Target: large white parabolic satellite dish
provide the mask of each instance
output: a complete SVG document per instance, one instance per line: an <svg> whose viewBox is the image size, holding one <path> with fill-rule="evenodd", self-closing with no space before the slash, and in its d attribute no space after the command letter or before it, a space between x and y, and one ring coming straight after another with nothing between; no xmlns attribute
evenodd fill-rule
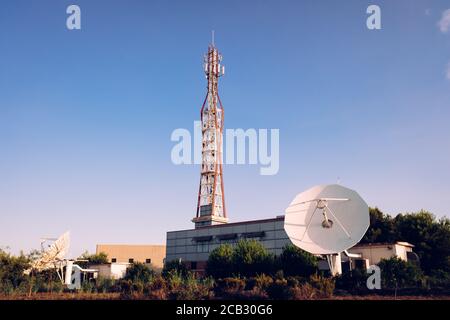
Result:
<svg viewBox="0 0 450 320"><path fill-rule="evenodd" d="M350 248L359 242L366 232L369 226L369 210L368 206L363 199L359 196L357 192L339 185L319 185L297 195L285 212L285 230L293 244L300 248L313 254L320 254L327 255L338 254Z"/></svg>

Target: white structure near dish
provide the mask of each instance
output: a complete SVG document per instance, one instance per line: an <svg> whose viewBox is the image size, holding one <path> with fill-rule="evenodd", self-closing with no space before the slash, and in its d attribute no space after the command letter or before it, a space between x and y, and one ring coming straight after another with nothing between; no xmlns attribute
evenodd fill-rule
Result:
<svg viewBox="0 0 450 320"><path fill-rule="evenodd" d="M368 204L354 191L339 185L322 185L311 188L297 195L285 211L284 229L294 245L306 251L316 255L325 255L332 275L342 274L341 253L343 252L350 258L360 258L360 255L348 253L347 249L351 248L360 241L368 229L370 222Z"/></svg>
<svg viewBox="0 0 450 320"><path fill-rule="evenodd" d="M88 266L91 268L89 269L94 269L98 271L97 276L96 278L109 279L114 279L114 280L123 278L126 274L126 269L132 265L131 263L118 263L95 264Z"/></svg>

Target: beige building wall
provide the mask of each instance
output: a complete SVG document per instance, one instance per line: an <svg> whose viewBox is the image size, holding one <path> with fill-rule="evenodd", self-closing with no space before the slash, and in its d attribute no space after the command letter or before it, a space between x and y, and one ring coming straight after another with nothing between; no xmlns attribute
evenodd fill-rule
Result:
<svg viewBox="0 0 450 320"><path fill-rule="evenodd" d="M158 269L162 269L164 260L166 253L166 245L136 245L114 244L98 244L96 248L96 253L98 254L102 252L106 253L108 257L108 261L114 263L124 263L137 262L146 263L150 262L152 266Z"/></svg>
<svg viewBox="0 0 450 320"><path fill-rule="evenodd" d="M411 252L413 247L411 244L403 242L398 242L394 244L370 244L358 245L354 247L349 249L349 253L356 254L361 254L363 259L369 259L369 265L377 264L383 259L388 259L395 256L407 262L407 252Z"/></svg>

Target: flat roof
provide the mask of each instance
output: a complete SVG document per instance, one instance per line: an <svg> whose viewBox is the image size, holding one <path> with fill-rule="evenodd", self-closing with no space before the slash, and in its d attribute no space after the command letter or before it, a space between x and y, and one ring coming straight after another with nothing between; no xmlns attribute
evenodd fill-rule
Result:
<svg viewBox="0 0 450 320"><path fill-rule="evenodd" d="M398 241L397 242L391 243L369 243L359 243L352 247L352 248L365 247L373 247L377 246L380 247L397 245L401 245L407 247L414 247L414 245L410 243L406 242Z"/></svg>
<svg viewBox="0 0 450 320"><path fill-rule="evenodd" d="M187 229L168 231L167 233L196 230L204 229L208 229L232 226L244 225L247 224L262 223L279 221L283 221L284 219L284 215L282 216L278 216L274 218L263 219L257 220L252 220L237 222L220 224L208 226L202 226L197 228Z"/></svg>

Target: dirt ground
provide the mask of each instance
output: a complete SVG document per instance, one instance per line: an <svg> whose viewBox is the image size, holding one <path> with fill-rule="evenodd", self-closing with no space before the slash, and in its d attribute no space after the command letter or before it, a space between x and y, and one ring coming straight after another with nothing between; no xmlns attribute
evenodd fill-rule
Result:
<svg viewBox="0 0 450 320"><path fill-rule="evenodd" d="M30 296L26 295L9 295L11 296L0 295L0 300L120 300L120 293L94 293L90 294L86 293L37 293ZM328 300L450 300L450 296L398 296L396 297L392 296L370 295L365 296L335 296Z"/></svg>

